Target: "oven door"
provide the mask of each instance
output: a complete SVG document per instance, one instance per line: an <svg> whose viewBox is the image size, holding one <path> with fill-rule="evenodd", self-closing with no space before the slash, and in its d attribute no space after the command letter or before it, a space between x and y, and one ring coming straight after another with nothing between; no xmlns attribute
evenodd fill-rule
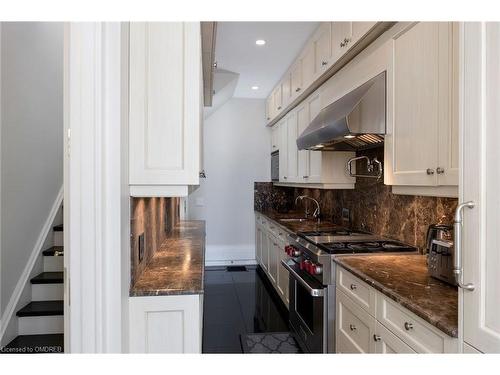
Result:
<svg viewBox="0 0 500 375"><path fill-rule="evenodd" d="M305 352L314 353L327 353L325 330L326 328L327 288L304 272L300 270L298 265L293 260L282 260L282 264L289 272L289 293L290 300L289 304L290 322L292 330L297 341Z"/></svg>

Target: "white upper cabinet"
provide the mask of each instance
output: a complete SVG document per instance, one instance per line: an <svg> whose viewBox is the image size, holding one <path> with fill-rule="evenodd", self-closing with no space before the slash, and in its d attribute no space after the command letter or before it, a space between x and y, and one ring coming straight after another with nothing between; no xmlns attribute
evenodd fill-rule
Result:
<svg viewBox="0 0 500 375"><path fill-rule="evenodd" d="M274 152L279 150L280 148L281 139L280 138L281 134L280 133L280 129L279 125L275 125L271 130L271 152Z"/></svg>
<svg viewBox="0 0 500 375"><path fill-rule="evenodd" d="M416 186L433 187L458 184L458 145L457 72L456 26L451 23L433 22L414 23L394 36L392 41L393 51L393 91L389 90L388 98L393 106L393 120L386 125L392 141L386 143L386 166L385 183L398 186Z"/></svg>
<svg viewBox="0 0 500 375"><path fill-rule="evenodd" d="M352 37L352 22L333 22L331 25L331 32L332 36L331 41L332 56L333 60L338 60L347 50Z"/></svg>
<svg viewBox="0 0 500 375"><path fill-rule="evenodd" d="M299 150L298 153L298 174L300 180L308 181L310 172L310 151L306 150ZM297 123L298 135L300 135L310 123L309 118L309 107L307 102L302 102L296 109Z"/></svg>
<svg viewBox="0 0 500 375"><path fill-rule="evenodd" d="M279 115L283 115L283 111L290 111L290 105L316 82L326 74L333 74L332 67L347 51L375 27L376 22L321 22L318 28L313 34L287 72L273 90L268 99L268 111L266 118L268 122L274 122ZM344 60L343 64L348 63Z"/></svg>
<svg viewBox="0 0 500 375"><path fill-rule="evenodd" d="M325 72L333 63L332 59L331 46L331 23L326 22L321 24L313 37L314 48L315 50L315 72L316 76L319 76Z"/></svg>
<svg viewBox="0 0 500 375"><path fill-rule="evenodd" d="M199 165L201 92L201 42L199 22L166 22L142 23L132 22L130 26L130 70L129 159L129 178L132 195L139 194L148 195L147 186L154 186L158 196L158 186L186 186L199 184Z"/></svg>
<svg viewBox="0 0 500 375"><path fill-rule="evenodd" d="M299 178L298 177L298 151L296 143L296 140L298 136L297 127L297 118L296 111L292 111L287 115L286 120L287 146L287 168L286 170L287 182L297 182Z"/></svg>

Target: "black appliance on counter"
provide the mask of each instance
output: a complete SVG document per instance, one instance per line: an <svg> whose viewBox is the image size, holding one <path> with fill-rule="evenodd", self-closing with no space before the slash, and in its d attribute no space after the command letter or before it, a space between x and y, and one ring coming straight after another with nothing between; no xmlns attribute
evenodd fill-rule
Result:
<svg viewBox="0 0 500 375"><path fill-rule="evenodd" d="M400 242L363 232L340 228L333 231L305 232L289 235L290 244L285 250L289 258L281 261L283 265L289 272L289 292L290 300L289 307L291 328L295 338L303 350L310 353L335 353L335 286L336 264L332 258L344 255L418 253L418 249Z"/></svg>

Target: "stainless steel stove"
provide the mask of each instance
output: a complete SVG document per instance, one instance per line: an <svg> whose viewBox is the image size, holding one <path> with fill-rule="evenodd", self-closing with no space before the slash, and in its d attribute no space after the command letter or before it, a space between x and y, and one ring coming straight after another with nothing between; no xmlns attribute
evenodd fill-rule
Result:
<svg viewBox="0 0 500 375"><path fill-rule="evenodd" d="M339 228L331 231L319 231L301 232L289 235L289 245L284 249L290 258L282 261L283 266L289 271L290 279L290 321L292 329L298 342L304 351L315 353L333 353L335 348L335 283L336 265L333 259L338 256L346 255L399 254L417 253L418 249L404 243L361 231L355 231L343 228Z"/></svg>

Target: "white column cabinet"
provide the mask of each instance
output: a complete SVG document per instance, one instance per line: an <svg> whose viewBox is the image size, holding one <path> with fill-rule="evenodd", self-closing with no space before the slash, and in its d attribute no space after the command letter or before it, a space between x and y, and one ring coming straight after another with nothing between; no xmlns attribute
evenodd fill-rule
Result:
<svg viewBox="0 0 500 375"><path fill-rule="evenodd" d="M422 22L411 24L405 29L393 37L393 89L388 91L388 97L393 107L393 120L387 124L389 141L386 146L386 163L385 184L397 186L417 186L430 187L458 185L458 109L457 105L458 95L457 75L458 69L457 26L452 23L436 22Z"/></svg>
<svg viewBox="0 0 500 375"><path fill-rule="evenodd" d="M500 138L500 26L497 22L486 23L466 22L461 34L461 44L464 48L463 59L465 68L462 72L463 102L462 120L460 129L461 149L460 202L472 201L474 205L473 209L464 208L463 213L463 239L462 243L463 269L463 283L473 285L474 290L466 290L459 288L459 302L462 307L459 321L463 322L463 331L464 351L472 352L474 348L484 353L500 353L500 231L500 202L498 194L500 190L500 150L497 143Z"/></svg>
<svg viewBox="0 0 500 375"><path fill-rule="evenodd" d="M147 195L147 187L152 186L159 192L158 187L184 186L187 194L187 185L197 185L199 181L199 153L201 94L201 42L199 22L158 22L150 23L134 22L130 24L129 132L129 178L132 195L144 193Z"/></svg>

